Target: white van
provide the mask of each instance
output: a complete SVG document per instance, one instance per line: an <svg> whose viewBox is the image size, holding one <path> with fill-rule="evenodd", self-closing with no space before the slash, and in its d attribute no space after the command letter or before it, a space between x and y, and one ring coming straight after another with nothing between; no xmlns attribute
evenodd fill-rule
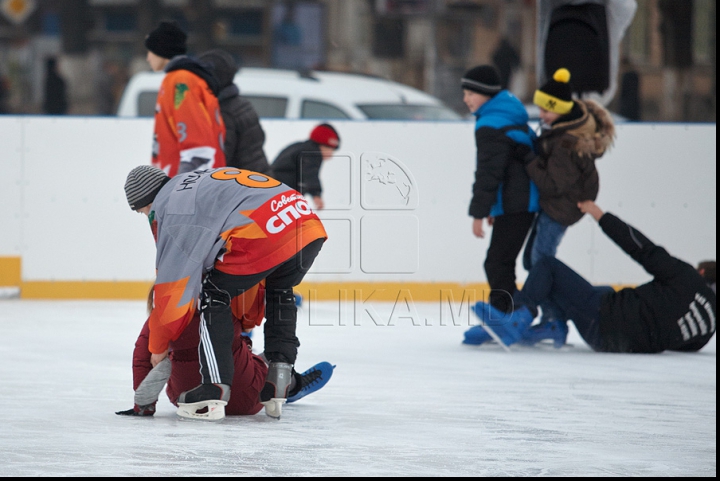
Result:
<svg viewBox="0 0 720 481"><path fill-rule="evenodd" d="M434 97L421 91L402 84L375 77L345 73L312 71L306 74L291 70L256 68L241 68L234 81L239 87L241 95L251 101L260 118L313 119L331 120L335 119L434 120L462 120L461 116ZM158 92L164 73L141 72L134 75L128 83L119 104L117 115L123 117L153 117Z"/></svg>

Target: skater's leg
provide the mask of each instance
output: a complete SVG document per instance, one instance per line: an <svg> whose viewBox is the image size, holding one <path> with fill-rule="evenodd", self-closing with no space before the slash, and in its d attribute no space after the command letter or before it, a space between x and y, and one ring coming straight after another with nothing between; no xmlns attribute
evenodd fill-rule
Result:
<svg viewBox="0 0 720 481"><path fill-rule="evenodd" d="M203 284L200 314L200 341L199 348L200 370L202 378L202 384L223 384L228 386L232 384L234 365L232 357L232 344L234 337L234 330L230 305L231 297L229 291L213 283L212 276L208 276Z"/></svg>
<svg viewBox="0 0 720 481"><path fill-rule="evenodd" d="M238 339L240 333L238 332L233 353L235 369L235 374L233 380L233 385L232 395L226 408L226 415L252 415L257 413L264 407L259 402L259 395L264 385L268 370L267 365L260 357L252 353L248 343Z"/></svg>
<svg viewBox="0 0 720 481"><path fill-rule="evenodd" d="M293 288L299 284L312 265L323 244L324 239L319 239L309 244L295 256L279 266L266 277L266 319L264 331L265 337L265 344L264 353L269 362L279 361L294 364L296 359L299 342L296 336L297 306L295 300Z"/></svg>
<svg viewBox="0 0 720 481"><path fill-rule="evenodd" d="M537 306L549 301L558 306L568 319L572 319L578 331L588 345L595 349L600 349L599 322L599 314L600 300L603 294L578 274L560 261L551 257L546 257L539 260L530 272L522 290L515 294L515 304L527 306L535 315L537 311Z"/></svg>
<svg viewBox="0 0 720 481"><path fill-rule="evenodd" d="M512 311L512 297L517 288L515 270L516 262L534 218L534 213L524 212L526 213L508 214L502 215L494 219L490 243L484 265L489 285L491 289L489 301L496 309L506 312Z"/></svg>
<svg viewBox="0 0 720 481"><path fill-rule="evenodd" d="M269 362L267 379L260 394L260 401L265 407L266 415L275 418L280 418L282 406L288 396L295 376L293 366L296 360L299 341L296 336L297 308L292 288L299 284L312 265L325 239L319 239L307 245L295 256L281 265L266 277L266 301L265 350L264 355Z"/></svg>

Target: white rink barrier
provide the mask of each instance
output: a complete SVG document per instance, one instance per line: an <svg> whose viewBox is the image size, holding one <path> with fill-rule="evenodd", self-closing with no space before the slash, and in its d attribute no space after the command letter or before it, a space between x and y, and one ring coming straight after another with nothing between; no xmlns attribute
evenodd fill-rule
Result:
<svg viewBox="0 0 720 481"><path fill-rule="evenodd" d="M476 284L486 282L483 264L489 240L473 237L468 209L475 168L474 122L439 122L333 121L341 137L341 147L321 171L326 209L320 212L330 237L306 280L311 283L348 285L355 283ZM149 163L153 120L99 117L0 116L0 141L4 179L0 191L0 280L13 277L8 266L21 265L20 283L68 283L75 288L95 284L150 283L154 277L154 244L146 219L128 209L123 188L127 173L135 166ZM615 148L597 162L600 175L599 205L626 220L673 254L693 264L716 257L716 124L636 124L618 124ZM567 231L558 251L558 257L593 282L617 285L643 283L651 277L605 237L594 221L587 217ZM271 161L287 144L307 138L316 121L263 120L266 137L265 151ZM521 283L527 275L518 261L517 278Z"/></svg>

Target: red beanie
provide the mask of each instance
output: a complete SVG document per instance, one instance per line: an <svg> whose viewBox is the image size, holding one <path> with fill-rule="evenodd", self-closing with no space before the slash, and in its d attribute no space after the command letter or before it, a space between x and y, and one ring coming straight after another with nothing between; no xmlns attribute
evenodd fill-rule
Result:
<svg viewBox="0 0 720 481"><path fill-rule="evenodd" d="M339 136L335 129L328 124L321 124L313 129L310 135L310 140L311 140L321 145L325 145L335 149L339 148Z"/></svg>

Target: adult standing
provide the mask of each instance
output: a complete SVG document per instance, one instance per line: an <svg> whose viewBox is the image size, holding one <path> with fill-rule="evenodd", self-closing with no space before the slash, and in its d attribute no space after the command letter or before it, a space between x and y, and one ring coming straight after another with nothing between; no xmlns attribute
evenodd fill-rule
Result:
<svg viewBox="0 0 720 481"><path fill-rule="evenodd" d="M58 73L57 59L53 57L46 59L46 73L44 87L44 91L43 110L45 114L56 115L66 115L68 110L67 89L66 82L62 76Z"/></svg>
<svg viewBox="0 0 720 481"><path fill-rule="evenodd" d="M224 142L225 130L217 97L220 90L218 81L211 69L197 60L186 55L186 33L174 22L163 22L145 38L145 45L148 51L147 60L153 71L166 73L160 88L156 106L152 163L171 177L178 174L204 168L215 168L225 166Z"/></svg>
<svg viewBox="0 0 720 481"><path fill-rule="evenodd" d="M225 145L226 165L266 174L270 174L270 166L263 149L265 134L260 124L258 115L250 102L245 98L241 96L238 86L234 84L234 77L238 70L238 66L230 53L220 49L213 49L198 56L198 60L212 65L220 87L218 98L222 115L226 130Z"/></svg>
<svg viewBox="0 0 720 481"><path fill-rule="evenodd" d="M518 145L532 146L534 134L527 124L529 115L520 100L508 91L502 89L498 70L490 65L481 65L468 70L461 81L465 103L476 118L475 135L477 150L475 180L468 214L473 218L472 231L477 238L484 238L486 234L485 224L494 227L484 266L490 288L490 303L501 311L509 311L512 307L512 296L517 289L515 271L516 261L538 208L537 190L526 173L522 158L517 155Z"/></svg>

